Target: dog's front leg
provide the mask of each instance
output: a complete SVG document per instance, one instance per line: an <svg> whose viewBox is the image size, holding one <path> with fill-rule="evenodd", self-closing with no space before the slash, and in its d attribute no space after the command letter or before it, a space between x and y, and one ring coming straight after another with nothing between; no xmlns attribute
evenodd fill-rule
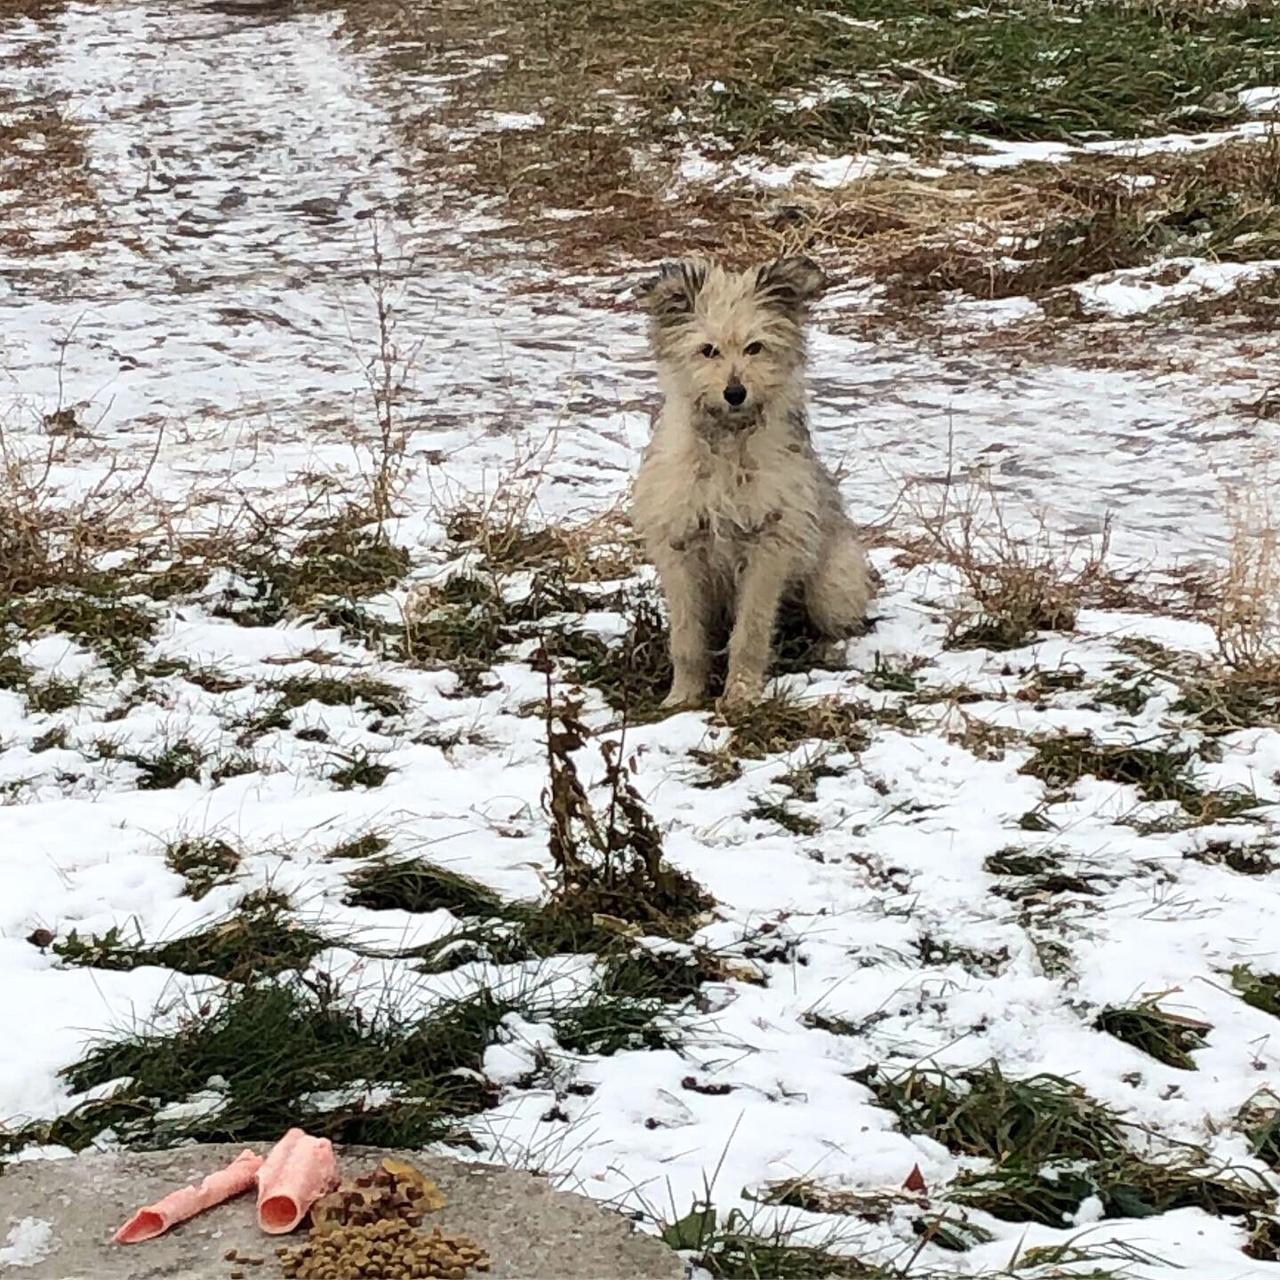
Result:
<svg viewBox="0 0 1280 1280"><path fill-rule="evenodd" d="M729 645L728 668L723 703L728 708L738 707L759 699L770 658L773 633L781 597L789 576L790 561L788 556L761 547L750 559L738 582L734 623Z"/></svg>
<svg viewBox="0 0 1280 1280"><path fill-rule="evenodd" d="M655 558L668 613L670 657L673 669L672 687L662 706L668 708L695 705L701 701L705 691L710 661L708 615L710 604L704 580L693 554L674 548Z"/></svg>

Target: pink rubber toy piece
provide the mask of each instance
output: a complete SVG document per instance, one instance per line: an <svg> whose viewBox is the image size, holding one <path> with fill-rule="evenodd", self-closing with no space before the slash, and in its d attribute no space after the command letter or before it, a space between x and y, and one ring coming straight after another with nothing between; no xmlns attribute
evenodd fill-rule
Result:
<svg viewBox="0 0 1280 1280"><path fill-rule="evenodd" d="M261 1229L270 1234L285 1234L295 1229L315 1201L338 1185L339 1179L335 1154L330 1139L311 1137L298 1127L286 1133L269 1153L258 1174L258 1221Z"/></svg>
<svg viewBox="0 0 1280 1280"><path fill-rule="evenodd" d="M264 1160L250 1149L245 1149L230 1165L209 1175L197 1186L191 1185L173 1192L154 1203L139 1210L113 1237L117 1243L132 1244L155 1238L173 1226L250 1189L254 1184Z"/></svg>

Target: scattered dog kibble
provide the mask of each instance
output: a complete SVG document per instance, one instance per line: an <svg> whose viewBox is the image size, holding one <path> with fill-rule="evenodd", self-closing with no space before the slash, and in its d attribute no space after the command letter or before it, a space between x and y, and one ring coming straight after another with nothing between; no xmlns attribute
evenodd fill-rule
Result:
<svg viewBox="0 0 1280 1280"><path fill-rule="evenodd" d="M398 1218L415 1227L421 1225L424 1214L443 1207L445 1200L437 1186L410 1164L386 1157L373 1172L361 1175L316 1202L311 1211L311 1223L322 1230L344 1225L366 1224Z"/></svg>

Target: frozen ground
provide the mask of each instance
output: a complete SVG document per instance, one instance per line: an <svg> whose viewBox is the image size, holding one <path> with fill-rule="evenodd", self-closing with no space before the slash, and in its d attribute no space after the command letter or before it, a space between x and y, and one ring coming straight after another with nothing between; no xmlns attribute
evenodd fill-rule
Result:
<svg viewBox="0 0 1280 1280"><path fill-rule="evenodd" d="M871 636L850 646L847 671L787 677L803 699L832 695L910 712L910 723L873 718L863 750L832 755L809 798L792 796L780 779L824 749L820 741L745 762L740 777L709 790L689 750L721 746L728 731L708 715L685 714L627 731L639 789L665 833L667 855L715 896L718 916L695 940L752 964L766 982L722 981L683 1015L679 1048L564 1056L537 1021L514 1022L485 1064L504 1097L475 1124L489 1157L539 1164L593 1195L680 1216L706 1189L723 1214L770 1181L795 1177L868 1193L899 1187L916 1165L933 1191L985 1161L904 1130L853 1073L869 1065L966 1067L996 1060L1006 1075L1064 1074L1133 1123L1135 1147L1157 1159L1193 1147L1264 1188L1276 1175L1250 1153L1237 1113L1280 1074L1275 1016L1240 1000L1230 971L1280 972L1280 871L1272 857L1280 796L1280 734L1269 727L1209 735L1155 661L1134 656L1135 636L1207 658L1213 635L1199 623L1086 611L1076 631L1005 654L944 647L960 584L940 567L898 562L885 550L882 618ZM71 406L88 434L58 453L53 483L75 494L113 466L135 467L175 510L270 502L307 474L357 478L373 454L368 373L380 350L371 278L375 225L395 305L394 362L413 478L397 533L425 579L446 567L440 506L538 472L537 507L546 517L591 516L620 499L647 432L654 383L624 278L550 291L533 252L496 272L468 266L468 235L496 221L446 189L409 192L388 103L323 15L270 18L130 3L83 5L0 29L0 55L40 44L40 61L0 59L0 84L61 94L84 131L98 202L98 239L81 253L11 259L0 276L0 367L8 384L4 436L11 457L44 455L48 414ZM489 692L456 697L456 676L383 661L320 623L248 628L213 613L214 589L160 612L145 663L182 658L187 672L118 677L66 635L20 640L15 655L35 674L80 682L76 705L40 712L21 691L0 689L0 1118L49 1119L75 1104L57 1074L103 1034L221 998L221 982L152 965L126 970L71 966L26 940L33 930L171 940L223 919L264 884L288 895L300 920L365 944L313 956L311 970L408 1012L483 983L520 983L518 968L475 965L424 978L413 961L366 954L446 937L458 923L449 912L374 911L342 904L353 863L323 856L347 837L386 828L397 852L423 854L515 898L536 898L547 863L542 720L521 713L543 684L512 652ZM1221 550L1224 482L1254 474L1276 425L1235 408L1277 381L1274 345L1188 339L1151 370L1089 368L968 347L947 359L905 340L871 342L840 335L866 293L852 284L824 302L814 343L815 428L861 518L913 521L897 503L904 486L986 469L1015 509L1067 535L1095 533L1110 514L1117 553L1167 564ZM1020 1244L1123 1241L1152 1255L1123 1274L1262 1280L1280 1267L1243 1255L1243 1221L1190 1207L1093 1223L1102 1210L1087 1200L1061 1228L971 1214L995 1238L962 1254L915 1242L916 1204L855 1225L859 1256L926 1274L978 1275L1009 1265ZM1246 788L1257 804L1227 823L1196 825L1174 801L1146 802L1132 784L1086 777L1057 787L1024 772L1035 735L1066 733L1193 752L1185 768L1204 792ZM207 768L170 789L139 789L140 769L121 757L186 740L219 759L281 678L355 670L389 682L409 699L401 716L310 701L253 743L253 771L215 783ZM1093 1026L1098 1011L1159 995L1164 1008L1209 1026L1191 1070L1168 1065ZM194 902L162 855L175 838L224 838L245 853L234 877ZM1050 861L1073 885L1022 884L990 860L1012 846ZM364 751L393 771L381 786L340 790L328 778L338 763ZM1133 282L1089 285L1088 304L1135 311ZM956 323L981 328L1017 312L1006 305L958 309ZM1229 849L1261 850L1255 875L1224 862ZM557 983L589 981L590 965L564 960ZM235 686L209 690L186 677L205 666ZM440 734L473 728L483 737L443 751ZM1116 683L1141 689L1118 706L1098 694ZM821 1236L831 1216L788 1211ZM616 720L592 692L592 723ZM757 812L781 804L794 830ZM447 84L406 85L419 102Z"/></svg>

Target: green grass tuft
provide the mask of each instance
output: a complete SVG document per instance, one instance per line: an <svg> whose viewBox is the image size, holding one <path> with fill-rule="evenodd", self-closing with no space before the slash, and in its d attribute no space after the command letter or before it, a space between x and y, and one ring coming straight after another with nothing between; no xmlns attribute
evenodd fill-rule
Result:
<svg viewBox="0 0 1280 1280"><path fill-rule="evenodd" d="M366 705L379 715L389 717L402 715L406 708L406 697L401 691L388 683L348 673L342 676L294 676L271 686L280 696L280 705L283 710L293 710L313 701L327 705L349 707Z"/></svg>
<svg viewBox="0 0 1280 1280"><path fill-rule="evenodd" d="M165 859L167 867L184 878L188 895L198 902L214 887L230 883L241 866L241 855L225 841L211 838L183 839L170 845L166 851Z"/></svg>
<svg viewBox="0 0 1280 1280"><path fill-rule="evenodd" d="M604 1055L630 1050L674 1048L679 1042L679 1008L694 1000L704 982L723 980L724 974L714 957L695 949L657 950L615 942L612 953L606 957L599 982L584 1002L553 1020L559 1042L571 1052Z"/></svg>
<svg viewBox="0 0 1280 1280"><path fill-rule="evenodd" d="M496 893L472 878L419 859L389 859L369 862L348 877L349 891L344 898L346 905L378 910L393 909L421 913L444 909L460 916L489 917L502 915L502 901Z"/></svg>
<svg viewBox="0 0 1280 1280"><path fill-rule="evenodd" d="M1276 1172L1280 1174L1280 1096L1268 1090L1264 1090L1252 1098L1241 1110L1238 1121L1248 1140L1251 1152Z"/></svg>
<svg viewBox="0 0 1280 1280"><path fill-rule="evenodd" d="M25 692L29 709L35 713L54 714L77 705L83 697L83 682L67 680L57 677L49 677L42 681L32 681L27 684Z"/></svg>
<svg viewBox="0 0 1280 1280"><path fill-rule="evenodd" d="M388 838L375 831L369 831L360 835L341 841L324 855L326 860L353 859L364 859L374 857L387 851L391 846Z"/></svg>
<svg viewBox="0 0 1280 1280"><path fill-rule="evenodd" d="M382 786L394 771L391 767L379 763L367 753L359 751L339 757L341 764L327 775L330 782L344 790L360 787L371 789Z"/></svg>
<svg viewBox="0 0 1280 1280"><path fill-rule="evenodd" d="M726 716L730 732L726 741L712 750L699 748L689 753L705 769L700 785L713 788L731 782L741 775L740 760L762 760L772 755L785 753L812 741L819 744L820 755L811 763L816 770L809 783L822 776L832 776L836 767L829 763L829 757L840 752L858 754L869 740L866 711L861 705L833 697L802 701L784 695L766 698ZM798 796L804 799L806 779L798 775Z"/></svg>
<svg viewBox="0 0 1280 1280"><path fill-rule="evenodd" d="M179 740L168 744L151 754L118 752L118 758L134 765L141 772L136 786L141 790L160 790L173 788L183 781L199 781L208 756L200 746L187 740Z"/></svg>
<svg viewBox="0 0 1280 1280"><path fill-rule="evenodd" d="M891 1280L901 1273L876 1267L844 1251L847 1242L838 1231L825 1243L799 1243L796 1230L778 1224L762 1227L734 1208L721 1224L714 1208L697 1204L687 1215L663 1226L662 1239L673 1248L692 1255L700 1268L718 1280Z"/></svg>
<svg viewBox="0 0 1280 1280"><path fill-rule="evenodd" d="M32 676L31 669L13 654L0 650L0 689L17 692L24 691Z"/></svg>
<svg viewBox="0 0 1280 1280"><path fill-rule="evenodd" d="M473 573L455 575L415 600L404 631L403 648L406 661L432 668L447 668L458 674L460 694L478 694L485 689L485 677L510 645L539 634L539 624L551 615L577 615L594 606L557 571L535 574L526 592L517 594L498 576Z"/></svg>
<svg viewBox="0 0 1280 1280"><path fill-rule="evenodd" d="M961 1174L952 1184L950 1196L959 1202L1012 1222L1038 1222L1058 1229L1069 1226L1083 1199L1094 1195L1101 1201L1104 1218L1151 1217L1174 1209L1198 1208L1214 1216L1238 1216L1266 1210L1275 1199L1271 1190L1256 1173L1247 1169L1223 1169L1208 1171L1190 1160L1159 1162L1145 1160L1133 1154L1119 1154L1091 1164L1036 1164L1015 1159L992 1171Z"/></svg>
<svg viewBox="0 0 1280 1280"><path fill-rule="evenodd" d="M995 886L993 892L1012 901L1025 903L1034 900L1042 900L1045 896L1068 893L1097 896L1112 878L1098 871L1072 869L1065 865L1063 855L1051 850L1036 852L1010 847L991 855L984 863L985 871L1003 878L1004 882Z"/></svg>
<svg viewBox="0 0 1280 1280"><path fill-rule="evenodd" d="M1240 874L1259 876L1268 875L1280 865L1276 855L1276 842L1265 837L1256 841L1240 843L1223 840L1209 841L1203 848L1184 854L1187 858L1213 866L1223 865Z"/></svg>
<svg viewBox="0 0 1280 1280"><path fill-rule="evenodd" d="M325 522L323 527L289 548L267 542L249 547L232 567L245 584L244 590L230 591L214 606L214 614L251 626L273 626L287 619L344 607L357 609L360 601L394 587L409 572L409 553L389 541L364 513L353 509Z"/></svg>
<svg viewBox="0 0 1280 1280"><path fill-rule="evenodd" d="M1095 1021L1096 1027L1167 1065L1184 1070L1197 1070L1192 1052L1206 1045L1209 1028L1206 1024L1183 1018L1161 1009L1153 999L1128 1007L1108 1007L1101 1012Z"/></svg>
<svg viewBox="0 0 1280 1280"><path fill-rule="evenodd" d="M1280 724L1280 682L1273 673L1254 673L1223 668L1197 672L1181 684L1181 696L1171 709L1194 717L1209 734L1223 734L1254 727Z"/></svg>
<svg viewBox="0 0 1280 1280"><path fill-rule="evenodd" d="M455 1117L483 1109L495 1099L479 1074L484 1053L509 1007L485 993L441 1007L417 1022L372 1021L367 1014L346 1004L331 990L292 979L276 979L236 987L210 1011L194 1012L175 1033L141 1032L95 1048L62 1075L75 1093L127 1076L131 1081L116 1100L179 1102L205 1091L212 1076L226 1081L220 1106L208 1114L157 1121L150 1109L121 1135L128 1145L170 1145L185 1141L271 1142L293 1124L336 1140L415 1146L446 1134ZM313 1101L318 1091L359 1092L376 1082L392 1082L401 1101L386 1111L371 1110L362 1099Z"/></svg>
<svg viewBox="0 0 1280 1280"><path fill-rule="evenodd" d="M145 644L152 638L156 627L156 618L144 608L115 594L110 587L104 587L100 594L72 589L36 593L0 602L0 629L6 624L17 633L31 638L50 633L68 634L96 654L116 673L140 663Z"/></svg>
<svg viewBox="0 0 1280 1280"><path fill-rule="evenodd" d="M1114 1111L1090 1098L1078 1085L1061 1077L1042 1073L1022 1079L1009 1079L993 1064L952 1075L939 1070L914 1069L893 1077L874 1067L855 1076L872 1090L879 1104L896 1114L905 1133L927 1135L956 1153L998 1160L1017 1159L1035 1163L1058 1159L1102 1160L1124 1150L1122 1122Z"/></svg>
<svg viewBox="0 0 1280 1280"><path fill-rule="evenodd" d="M1191 778L1189 766L1195 758L1193 750L1118 744L1111 745L1096 743L1088 733L1063 735L1037 742L1033 756L1019 772L1041 779L1053 790L1068 790L1086 776L1136 787L1144 800L1151 802L1172 801L1181 805L1189 817L1202 824L1213 823L1249 811L1262 803L1255 794L1241 789L1207 791Z"/></svg>
<svg viewBox="0 0 1280 1280"><path fill-rule="evenodd" d="M1232 985L1246 1003L1252 1007L1276 1017L1280 1017L1280 974L1255 972L1249 966L1241 964L1234 967L1231 972Z"/></svg>
<svg viewBox="0 0 1280 1280"><path fill-rule="evenodd" d="M817 834L821 829L821 823L811 816L796 811L785 801L772 801L758 798L753 803L746 816L761 821L772 822L794 836L807 837Z"/></svg>
<svg viewBox="0 0 1280 1280"><path fill-rule="evenodd" d="M671 675L666 628L652 588L630 593L619 607L626 621L626 631L620 639L607 640L597 634L569 629L547 638L548 649L556 658L568 662L574 681L597 689L610 706L625 713L631 722L643 722L662 718L661 702L670 688Z"/></svg>
<svg viewBox="0 0 1280 1280"><path fill-rule="evenodd" d="M126 971L152 964L192 975L210 975L231 982L249 982L289 970L304 970L314 956L337 941L325 937L289 918L286 906L270 900L248 900L236 914L192 935L155 944L126 943L117 927L84 940L74 931L52 946L65 965Z"/></svg>
<svg viewBox="0 0 1280 1280"><path fill-rule="evenodd" d="M32 739L29 749L34 753L41 753L45 751L57 749L67 749L69 740L66 726L58 725Z"/></svg>

